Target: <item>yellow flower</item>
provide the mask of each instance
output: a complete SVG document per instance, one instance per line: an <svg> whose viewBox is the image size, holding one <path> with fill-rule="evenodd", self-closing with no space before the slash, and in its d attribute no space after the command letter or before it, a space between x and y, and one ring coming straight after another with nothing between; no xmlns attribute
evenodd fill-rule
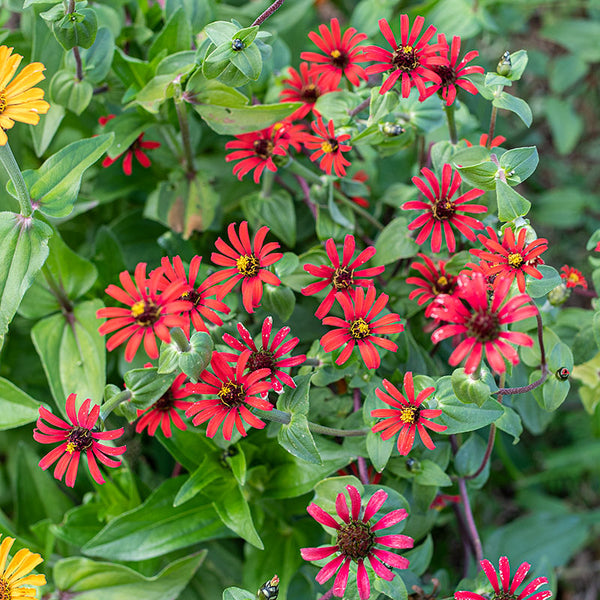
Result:
<svg viewBox="0 0 600 600"><path fill-rule="evenodd" d="M45 114L49 109L49 104L43 100L44 90L33 87L45 78L42 72L45 68L42 63L36 62L25 66L15 78L14 75L23 57L18 54L12 54L12 48L2 45L0 49L0 145L5 145L8 140L4 130L12 128L15 121L18 121L34 125L38 123L40 114Z"/></svg>
<svg viewBox="0 0 600 600"><path fill-rule="evenodd" d="M5 569L8 553L14 542L14 538L7 537L0 543L0 600L18 600L30 598L36 598L36 592L35 587L22 587L25 586L40 586L46 584L46 579L43 574L31 575L26 575L43 561L39 554L35 554L26 549L19 550L14 556Z"/></svg>

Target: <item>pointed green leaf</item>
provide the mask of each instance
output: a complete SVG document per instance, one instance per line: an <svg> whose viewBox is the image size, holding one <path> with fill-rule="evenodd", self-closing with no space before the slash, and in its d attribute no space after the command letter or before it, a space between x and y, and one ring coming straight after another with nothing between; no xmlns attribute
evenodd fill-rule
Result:
<svg viewBox="0 0 600 600"><path fill-rule="evenodd" d="M527 215L531 207L531 203L508 185L505 181L498 180L496 186L496 193L498 208L498 218L502 221L506 222L514 220L518 217Z"/></svg>
<svg viewBox="0 0 600 600"><path fill-rule="evenodd" d="M9 381L0 377L0 431L15 428L36 421L38 414L38 409L42 405L19 388Z"/></svg>
<svg viewBox="0 0 600 600"><path fill-rule="evenodd" d="M295 456L307 462L317 464L323 464L321 458L309 428L306 416L299 414L293 414L289 424L283 424L279 430L278 435L278 440L282 447Z"/></svg>
<svg viewBox="0 0 600 600"><path fill-rule="evenodd" d="M511 111L519 116L519 117L527 127L530 127L533 118L531 109L527 103L522 99L515 96L511 95L506 92L500 92L502 93L491 102L496 107Z"/></svg>

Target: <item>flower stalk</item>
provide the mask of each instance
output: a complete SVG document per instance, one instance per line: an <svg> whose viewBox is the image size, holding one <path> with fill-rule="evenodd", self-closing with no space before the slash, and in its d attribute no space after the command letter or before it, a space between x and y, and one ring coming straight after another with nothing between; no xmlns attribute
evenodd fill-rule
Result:
<svg viewBox="0 0 600 600"><path fill-rule="evenodd" d="M128 401L132 398L132 394L130 390L126 389L116 394L101 406L100 415L100 419L103 424L108 417L114 410L118 405L124 402Z"/></svg>
<svg viewBox="0 0 600 600"><path fill-rule="evenodd" d="M189 121L181 87L181 76L177 76L174 82L174 102L183 144L185 169L188 180L191 180L195 177L196 171L194 163L194 156L191 145L191 137L189 125Z"/></svg>
<svg viewBox="0 0 600 600"><path fill-rule="evenodd" d="M20 209L20 214L25 217L30 217L33 212L30 200L29 192L21 171L18 165L8 142L4 145L0 145L0 160L7 172L14 186Z"/></svg>
<svg viewBox="0 0 600 600"><path fill-rule="evenodd" d="M252 24L253 27L261 25L265 21L275 13L283 4L284 0L275 0L272 5L267 8Z"/></svg>
<svg viewBox="0 0 600 600"><path fill-rule="evenodd" d="M359 437L368 435L368 430L359 429L357 430L348 430L333 428L313 423L309 421L308 424L309 430L314 433L336 437ZM289 413L275 409L268 411L256 410L256 413L262 418L283 424L290 424L292 415Z"/></svg>
<svg viewBox="0 0 600 600"><path fill-rule="evenodd" d="M455 115L455 105L451 104L450 106L444 106L444 109L448 126L450 142L454 145L456 145L458 141L458 136Z"/></svg>

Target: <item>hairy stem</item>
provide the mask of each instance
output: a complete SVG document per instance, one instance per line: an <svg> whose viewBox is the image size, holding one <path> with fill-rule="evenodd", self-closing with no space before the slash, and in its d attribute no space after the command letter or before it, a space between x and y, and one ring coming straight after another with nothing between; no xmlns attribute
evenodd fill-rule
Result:
<svg viewBox="0 0 600 600"><path fill-rule="evenodd" d="M479 535L473 516L467 490L465 478L459 478L458 483L459 491L464 508L466 526L474 546L476 560L478 564L478 569L481 569L480 562L483 558L483 551L481 541Z"/></svg>
<svg viewBox="0 0 600 600"><path fill-rule="evenodd" d="M305 179L300 175L295 174L294 176L297 180L299 184L302 191L302 195L304 203L306 204L315 220L317 219L317 207L310 197L310 189Z"/></svg>
<svg viewBox="0 0 600 600"><path fill-rule="evenodd" d="M496 106L492 106L492 109L488 134L488 138L486 146L488 150L492 148L492 140L494 136L495 127L497 115L498 110Z"/></svg>
<svg viewBox="0 0 600 600"><path fill-rule="evenodd" d="M467 480L474 479L484 470L490 458L494 444L496 432L496 427L494 423L491 423L487 446L481 463L479 467L473 474L464 476L463 479Z"/></svg>
<svg viewBox="0 0 600 600"><path fill-rule="evenodd" d="M78 46L74 46L72 50L75 61L76 67L76 76L79 82L83 80L83 69L81 57ZM66 14L70 14L74 13L76 8L75 4L75 0L69 0L67 9Z"/></svg>
<svg viewBox="0 0 600 600"><path fill-rule="evenodd" d="M120 404L131 399L132 395L131 391L126 389L115 395L101 406L100 415L100 419L103 423L107 419L111 412Z"/></svg>
<svg viewBox="0 0 600 600"><path fill-rule="evenodd" d="M29 192L21 171L18 165L8 142L4 146L0 146L0 160L7 172L14 186L20 209L21 216L29 217L33 214Z"/></svg>
<svg viewBox="0 0 600 600"><path fill-rule="evenodd" d="M450 142L454 145L458 143L458 136L455 117L455 108L453 104L449 106L444 106L444 108L448 125Z"/></svg>
<svg viewBox="0 0 600 600"><path fill-rule="evenodd" d="M308 424L309 430L315 433L337 437L355 437L366 436L369 432L366 430L347 430L332 428L314 423L309 421ZM290 413L274 409L269 411L256 410L256 414L265 419L284 424L288 424L292 421Z"/></svg>
<svg viewBox="0 0 600 600"><path fill-rule="evenodd" d="M259 26L276 12L283 4L284 0L275 0L272 5L267 8L252 24L252 26Z"/></svg>
<svg viewBox="0 0 600 600"><path fill-rule="evenodd" d="M347 111L349 116L353 117L360 113L361 112L370 105L371 98L369 97L365 99L358 105L353 109Z"/></svg>

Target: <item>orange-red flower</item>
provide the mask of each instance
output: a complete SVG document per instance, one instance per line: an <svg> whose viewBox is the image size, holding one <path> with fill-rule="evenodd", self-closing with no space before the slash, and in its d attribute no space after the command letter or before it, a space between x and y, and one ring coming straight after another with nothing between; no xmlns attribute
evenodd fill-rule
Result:
<svg viewBox="0 0 600 600"><path fill-rule="evenodd" d="M502 145L507 139L503 136L499 135L492 138L491 147L496 147ZM480 135L479 141L479 145L485 147L487 144L488 139L488 135L489 134L485 133ZM466 139L464 140L468 147L472 147L474 145Z"/></svg>
<svg viewBox="0 0 600 600"><path fill-rule="evenodd" d="M311 154L310 159L314 162L319 160L320 169L331 175L333 170L338 177L343 177L346 173L345 167L351 164L342 154L351 150L351 146L343 143L352 137L348 134L336 135L333 120L330 120L326 127L320 115L317 120L311 123L311 127L316 135L306 134L304 143L307 149L316 150Z"/></svg>
<svg viewBox="0 0 600 600"><path fill-rule="evenodd" d="M561 269L561 278L565 279L565 284L567 288L572 288L578 286L580 286L586 289L589 287L585 278L580 271L574 268L567 265L564 265Z"/></svg>

